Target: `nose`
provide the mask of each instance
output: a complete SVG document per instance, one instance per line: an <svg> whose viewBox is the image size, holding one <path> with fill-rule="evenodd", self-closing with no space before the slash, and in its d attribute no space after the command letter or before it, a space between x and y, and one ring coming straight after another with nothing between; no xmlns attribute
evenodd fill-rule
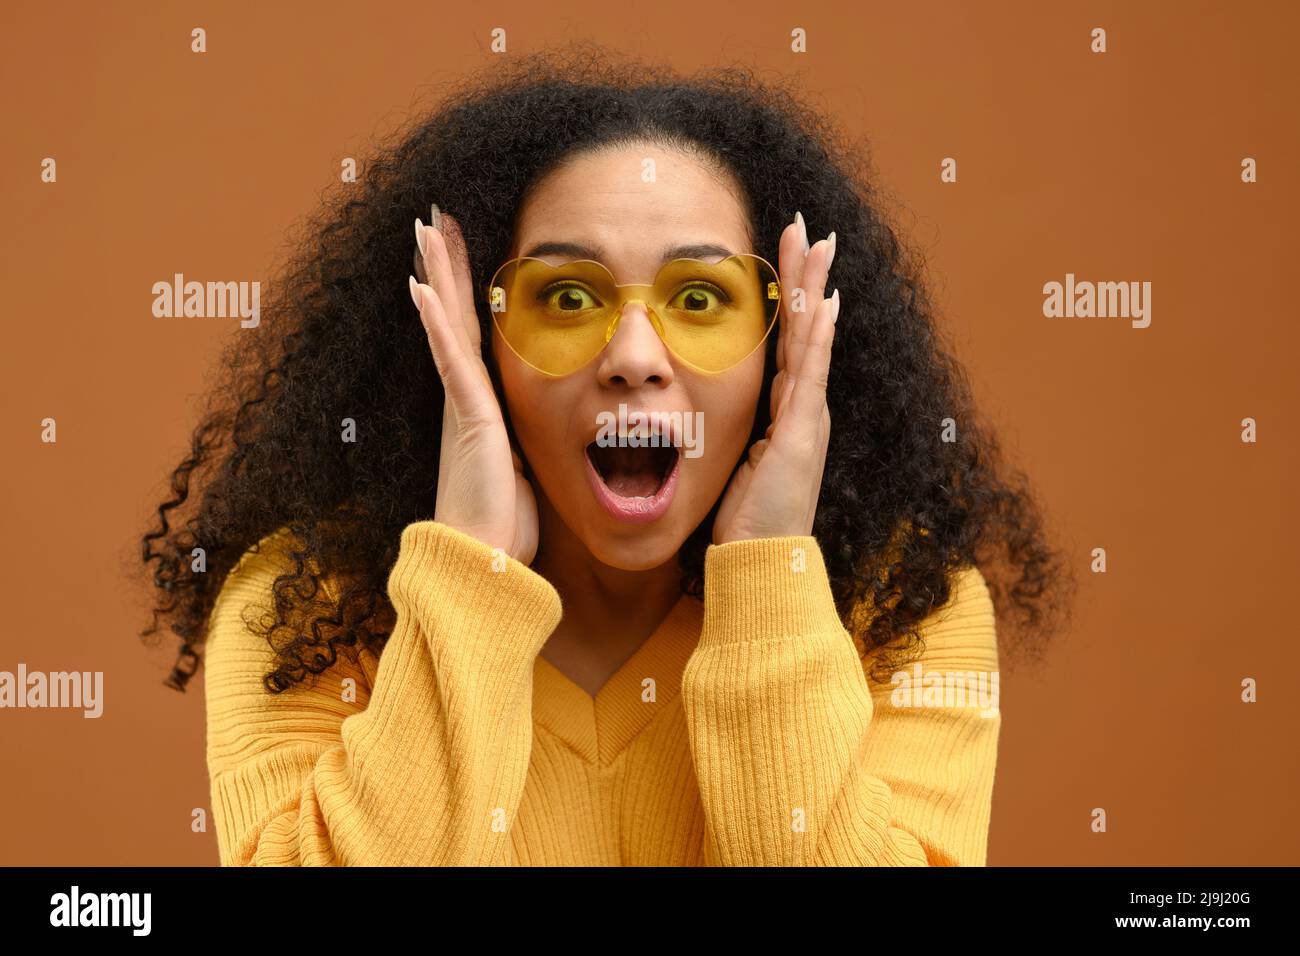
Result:
<svg viewBox="0 0 1300 956"><path fill-rule="evenodd" d="M643 302L633 301L625 305L613 336L601 354L598 372L600 380L606 384L635 388L650 383L665 387L673 381L673 371L668 350L655 329Z"/></svg>

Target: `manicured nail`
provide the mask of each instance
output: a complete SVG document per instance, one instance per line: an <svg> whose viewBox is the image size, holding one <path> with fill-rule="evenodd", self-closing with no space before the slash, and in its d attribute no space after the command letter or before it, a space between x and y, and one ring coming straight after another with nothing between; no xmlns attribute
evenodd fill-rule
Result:
<svg viewBox="0 0 1300 956"><path fill-rule="evenodd" d="M838 287L833 291L832 300L832 325L837 321L840 310L840 299L838 291Z"/></svg>
<svg viewBox="0 0 1300 956"><path fill-rule="evenodd" d="M828 238L829 246L829 257L827 263L827 269L829 269L831 264L833 261L836 249L836 234L833 230Z"/></svg>
<svg viewBox="0 0 1300 956"><path fill-rule="evenodd" d="M810 246L807 235L806 223L804 221L800 211L796 211L796 223L798 224L804 247L804 255L806 256L810 250Z"/></svg>
<svg viewBox="0 0 1300 956"><path fill-rule="evenodd" d="M419 283L412 274L409 278L409 285L410 291L413 301L417 308L422 310L422 302L419 287Z"/></svg>
<svg viewBox="0 0 1300 956"><path fill-rule="evenodd" d="M420 219L416 217L415 224L415 230L418 247L422 256L426 254L426 241L423 233L424 225Z"/></svg>
<svg viewBox="0 0 1300 956"><path fill-rule="evenodd" d="M430 227L442 232L442 225L440 209L436 203L431 203L431 216Z"/></svg>

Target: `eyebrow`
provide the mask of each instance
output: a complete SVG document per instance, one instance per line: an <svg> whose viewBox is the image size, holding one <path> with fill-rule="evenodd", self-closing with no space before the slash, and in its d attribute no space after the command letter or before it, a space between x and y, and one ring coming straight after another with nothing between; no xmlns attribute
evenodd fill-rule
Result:
<svg viewBox="0 0 1300 956"><path fill-rule="evenodd" d="M533 245L522 257L540 257L548 255L568 256L574 259L593 259L604 263L605 251L599 247L570 242L547 241ZM710 243L700 244L683 244L668 248L662 254L660 265L679 258L705 259L714 256L727 258L735 254L724 246Z"/></svg>

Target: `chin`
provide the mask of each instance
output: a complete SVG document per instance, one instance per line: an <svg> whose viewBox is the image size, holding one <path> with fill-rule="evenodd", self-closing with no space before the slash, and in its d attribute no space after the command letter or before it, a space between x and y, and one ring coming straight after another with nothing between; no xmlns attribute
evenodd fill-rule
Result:
<svg viewBox="0 0 1300 956"><path fill-rule="evenodd" d="M626 571L645 571L654 569L674 560L690 530L671 527L651 529L643 527L630 535L612 534L599 530L588 530L581 535L581 540L596 560L608 567Z"/></svg>

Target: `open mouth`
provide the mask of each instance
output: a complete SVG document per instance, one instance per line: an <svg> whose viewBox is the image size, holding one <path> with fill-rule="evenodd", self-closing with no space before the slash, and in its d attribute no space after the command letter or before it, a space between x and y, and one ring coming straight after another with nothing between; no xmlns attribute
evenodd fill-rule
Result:
<svg viewBox="0 0 1300 956"><path fill-rule="evenodd" d="M594 441L586 447L587 456L596 473L609 491L621 498L652 498L660 492L677 465L680 452L678 448L667 445L652 447L631 447L603 446Z"/></svg>

